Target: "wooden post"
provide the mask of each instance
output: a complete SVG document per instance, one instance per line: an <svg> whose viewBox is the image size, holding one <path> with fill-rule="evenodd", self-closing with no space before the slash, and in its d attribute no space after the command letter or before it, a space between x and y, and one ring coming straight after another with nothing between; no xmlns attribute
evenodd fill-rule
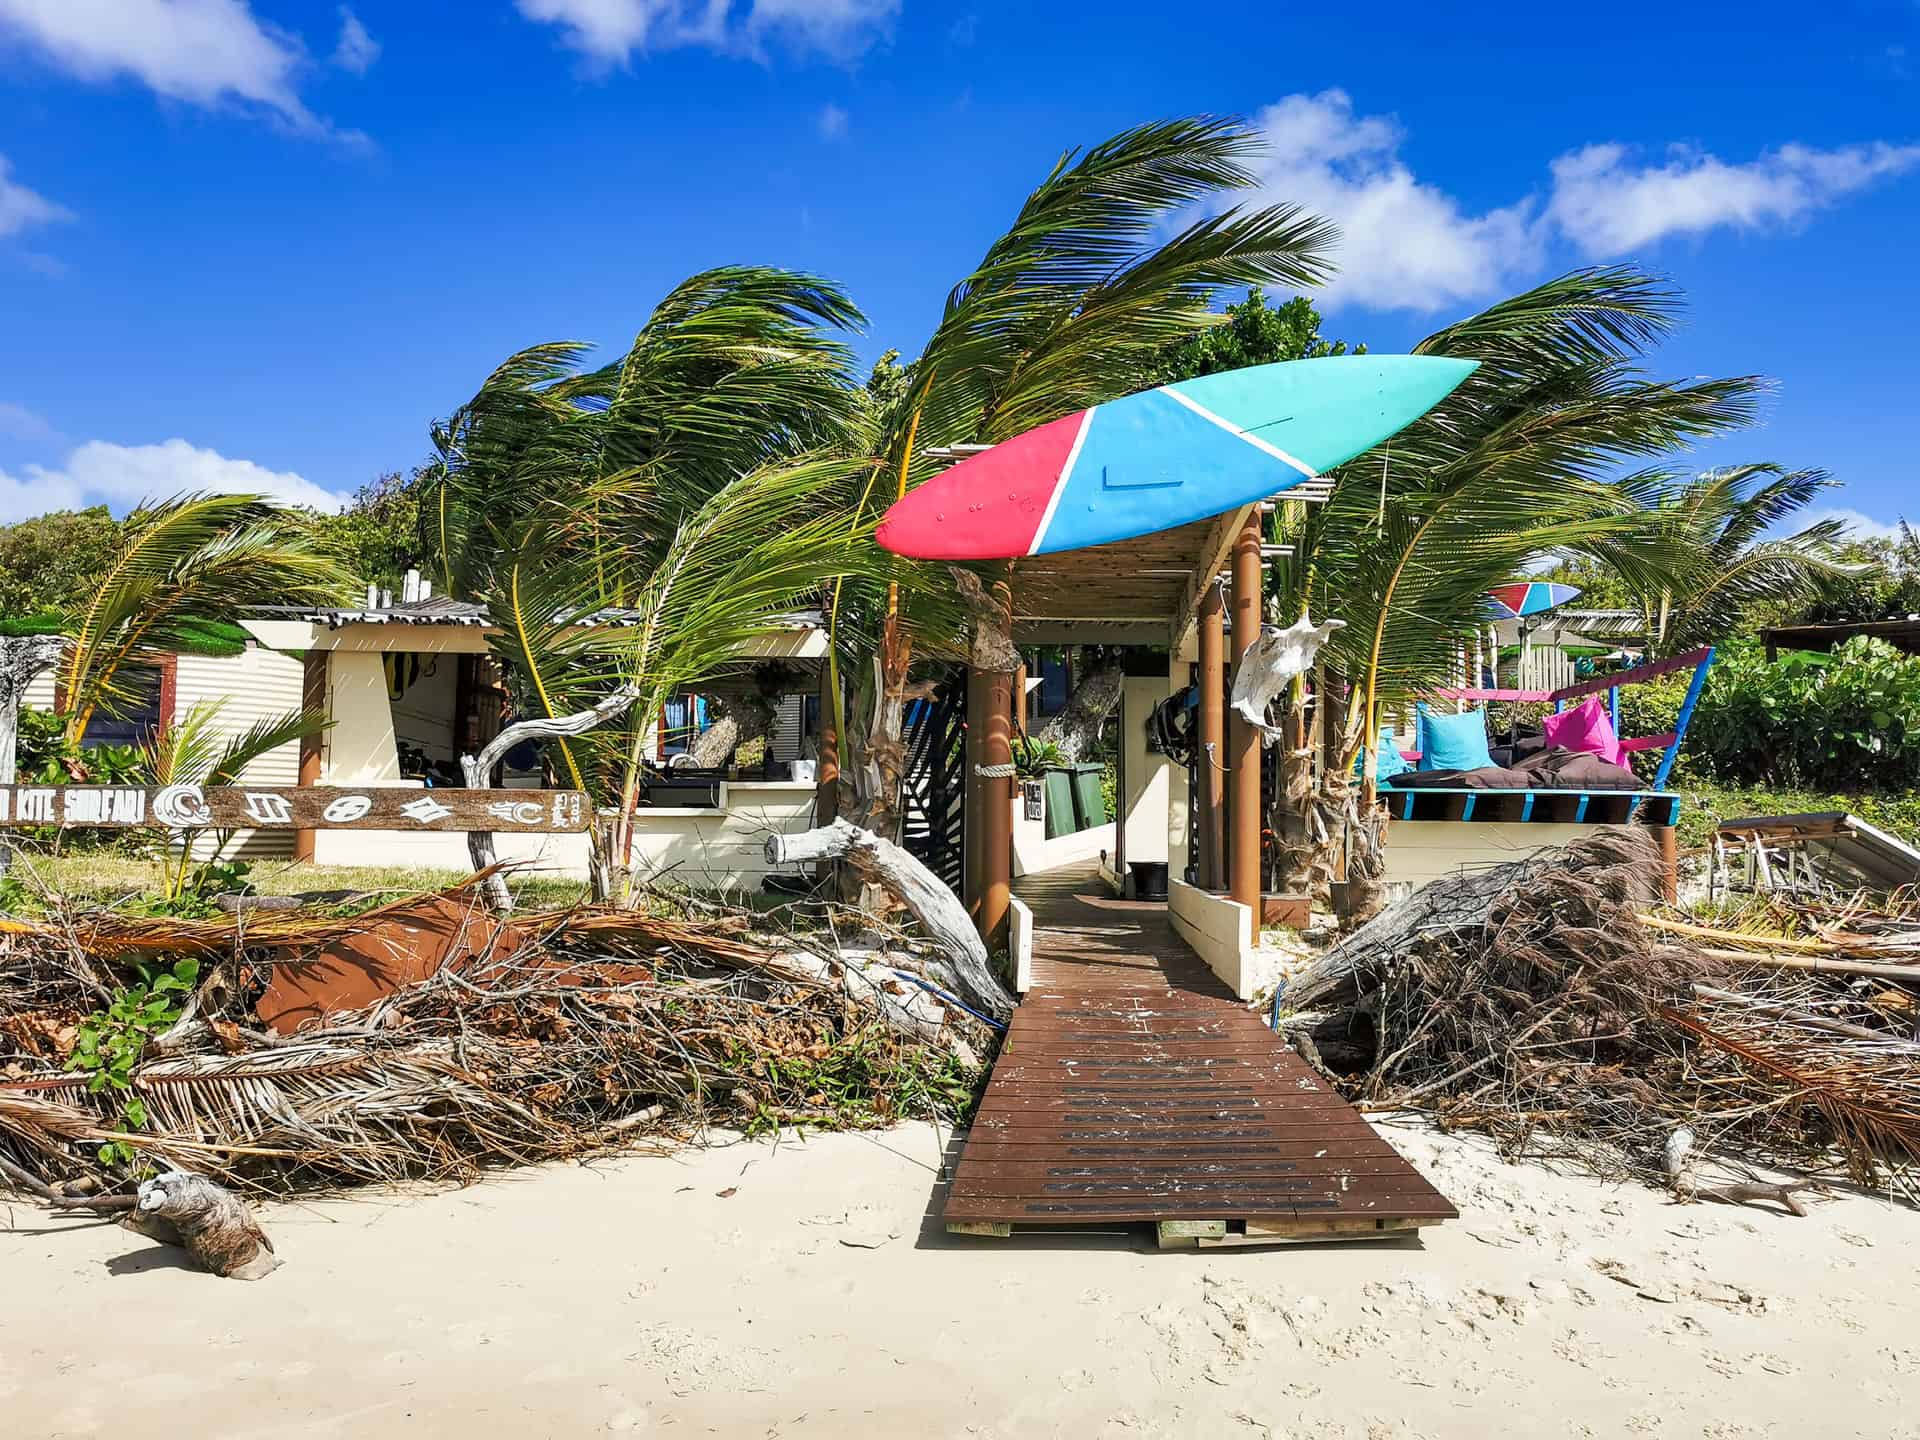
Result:
<svg viewBox="0 0 1920 1440"><path fill-rule="evenodd" d="M1230 717L1228 743L1230 788L1229 897L1251 909L1257 931L1261 912L1261 735L1235 711ZM1263 619L1261 598L1262 528L1258 511L1253 512L1234 543L1232 567L1232 616L1231 655L1236 669L1259 635Z"/></svg>
<svg viewBox="0 0 1920 1440"><path fill-rule="evenodd" d="M839 734L836 703L840 697L835 693L836 668L829 659L821 664L818 680L818 706L815 729L816 773L815 826L830 826L838 817L839 806L838 785L840 773ZM816 879L824 881L833 873L833 862L824 859L816 868Z"/></svg>
<svg viewBox="0 0 1920 1440"><path fill-rule="evenodd" d="M302 706L304 710L327 711L329 667L329 652L311 648L303 655ZM299 743L297 785L307 789L319 785L322 777L324 749L324 731L302 737ZM314 863L317 852L317 831L303 828L294 833L293 858L296 863Z"/></svg>
<svg viewBox="0 0 1920 1440"><path fill-rule="evenodd" d="M962 899L977 927L980 923L984 868L981 849L985 831L984 781L978 772L985 763L988 673L970 665L966 671L965 694L965 759L963 775L964 843Z"/></svg>
<svg viewBox="0 0 1920 1440"><path fill-rule="evenodd" d="M989 772L981 777L982 833L980 855L982 871L978 928L990 951L1005 943L1010 910L1012 867L1012 728L1011 693L1013 672L996 670L985 673L985 735L982 750L983 769Z"/></svg>
<svg viewBox="0 0 1920 1440"><path fill-rule="evenodd" d="M1218 581L1209 584L1199 609L1198 793L1192 798L1198 812L1199 857L1198 882L1201 889L1216 890L1225 887L1224 838L1225 688L1224 602Z"/></svg>
<svg viewBox="0 0 1920 1440"><path fill-rule="evenodd" d="M1662 886L1664 899L1670 904L1678 904L1678 850L1677 829L1673 826L1649 826L1660 854L1662 866Z"/></svg>
<svg viewBox="0 0 1920 1440"><path fill-rule="evenodd" d="M1014 673L1013 686L1013 709L1015 733L1023 739L1028 735L1028 669L1024 657Z"/></svg>

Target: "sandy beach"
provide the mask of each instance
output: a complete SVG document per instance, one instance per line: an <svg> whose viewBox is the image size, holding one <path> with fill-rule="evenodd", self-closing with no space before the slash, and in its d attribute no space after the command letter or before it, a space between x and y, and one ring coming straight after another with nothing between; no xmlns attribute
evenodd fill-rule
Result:
<svg viewBox="0 0 1920 1440"><path fill-rule="evenodd" d="M1160 1253L1143 1235L953 1239L928 1219L940 1139L925 1126L887 1132L756 1143L504 1175L469 1189L266 1207L263 1217L287 1264L261 1283L226 1282L183 1268L181 1256L113 1226L50 1218L15 1203L0 1262L0 1405L9 1435L55 1437L121 1433L131 1422L212 1437L579 1434L1316 1437L1368 1440L1481 1436L1920 1437L1911 1250L1920 1222L1909 1210L1853 1196L1817 1204L1810 1218L1671 1202L1650 1192L1503 1164L1478 1142L1395 1127L1386 1133L1460 1205L1462 1219L1393 1245Z"/></svg>

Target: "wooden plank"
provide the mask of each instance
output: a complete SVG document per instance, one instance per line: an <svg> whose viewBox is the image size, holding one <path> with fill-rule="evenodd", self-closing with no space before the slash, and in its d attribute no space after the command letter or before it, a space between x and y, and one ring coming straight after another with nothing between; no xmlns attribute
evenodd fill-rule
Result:
<svg viewBox="0 0 1920 1440"><path fill-rule="evenodd" d="M1136 1222L1178 1218L1258 1219L1273 1221L1320 1218L1457 1218L1458 1211L1438 1197L1383 1197L1371 1204L1363 1202L1344 1207L1331 1197L1300 1200L1250 1192L1197 1196L1173 1194L1136 1198L1062 1198L950 1196L944 1209L948 1219L989 1219L1014 1223L1045 1220L1080 1223Z"/></svg>
<svg viewBox="0 0 1920 1440"><path fill-rule="evenodd" d="M1016 1013L943 1205L947 1221L1029 1226L1165 1223L1169 1247L1251 1243L1245 1221L1262 1220L1275 1230L1258 1243L1288 1243L1282 1230L1308 1222L1343 1221L1354 1235L1376 1235L1379 1219L1411 1224L1449 1218L1455 1211L1437 1191L1188 952L1159 907L1111 901L1089 876L1036 876L1021 888L1035 918L1034 985Z"/></svg>
<svg viewBox="0 0 1920 1440"><path fill-rule="evenodd" d="M558 833L585 831L592 817L582 791L484 790L450 788L213 786L181 785L163 787L0 785L0 828L33 827L194 830L367 830Z"/></svg>

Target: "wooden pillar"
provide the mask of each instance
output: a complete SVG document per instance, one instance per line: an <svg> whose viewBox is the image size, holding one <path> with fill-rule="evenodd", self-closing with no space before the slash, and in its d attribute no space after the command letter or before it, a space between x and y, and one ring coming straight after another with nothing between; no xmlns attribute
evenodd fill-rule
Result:
<svg viewBox="0 0 1920 1440"><path fill-rule="evenodd" d="M985 831L984 785L978 771L984 765L987 728L987 672L969 666L966 673L965 692L965 760L963 768L964 848L962 875L962 901L978 927L980 923L984 873L982 847Z"/></svg>
<svg viewBox="0 0 1920 1440"><path fill-rule="evenodd" d="M1228 721L1229 808L1230 826L1228 891L1230 898L1251 908L1257 930L1261 913L1261 738L1259 732L1235 711ZM1261 582L1263 565L1261 520L1257 508L1235 540L1232 557L1232 611L1231 655L1236 669L1259 635L1262 623Z"/></svg>
<svg viewBox="0 0 1920 1440"><path fill-rule="evenodd" d="M326 712L328 706L329 652L311 648L303 656L302 709ZM318 786L322 777L324 732L303 736L299 742L297 784L300 788ZM298 829L294 837L293 857L296 863L313 863L317 854L316 833L313 829Z"/></svg>
<svg viewBox="0 0 1920 1440"><path fill-rule="evenodd" d="M1678 851L1677 828L1670 826L1649 826L1661 857L1663 895L1668 904L1678 904Z"/></svg>
<svg viewBox="0 0 1920 1440"><path fill-rule="evenodd" d="M1197 740L1199 785L1192 802L1196 806L1199 843L1198 886L1203 889L1218 890L1225 886L1224 771L1226 760L1225 727L1225 677L1224 602L1218 581L1209 584L1198 612L1199 694Z"/></svg>
<svg viewBox="0 0 1920 1440"><path fill-rule="evenodd" d="M1012 863L1012 693L1013 672L996 670L984 674L985 735L982 750L983 768L993 773L981 776L980 791L982 815L980 856L982 873L978 928L990 951L1006 944L1011 895Z"/></svg>

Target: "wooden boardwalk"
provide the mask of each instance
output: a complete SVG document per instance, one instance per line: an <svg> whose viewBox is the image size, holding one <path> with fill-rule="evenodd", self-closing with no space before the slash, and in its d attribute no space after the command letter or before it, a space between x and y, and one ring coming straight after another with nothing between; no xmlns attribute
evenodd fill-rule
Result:
<svg viewBox="0 0 1920 1440"><path fill-rule="evenodd" d="M1013 1227L1157 1223L1163 1244L1270 1243L1309 1239L1375 1238L1457 1216L1453 1207L1216 978L1174 933L1163 906L1111 900L1091 869L1078 868L1023 880L1018 891L1035 913L1033 986L1017 1009L949 1190L943 1216L951 1230L1004 1235Z"/></svg>

